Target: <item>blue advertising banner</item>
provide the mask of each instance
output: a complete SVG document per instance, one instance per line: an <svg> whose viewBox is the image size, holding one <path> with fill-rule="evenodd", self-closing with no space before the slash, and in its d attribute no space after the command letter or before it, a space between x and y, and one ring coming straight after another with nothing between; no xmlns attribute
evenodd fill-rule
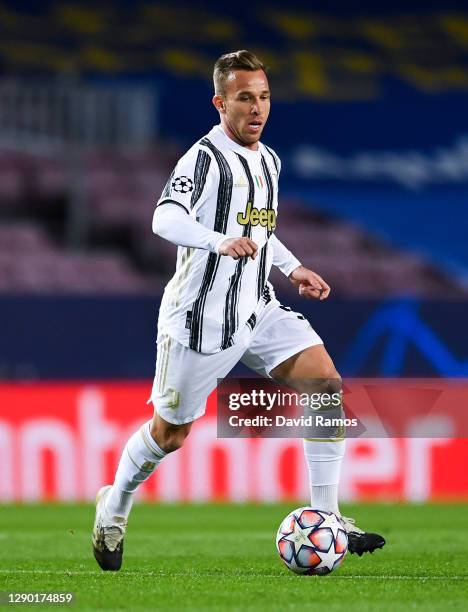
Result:
<svg viewBox="0 0 468 612"><path fill-rule="evenodd" d="M0 318L10 323L4 326L0 348L0 375L7 380L151 379L154 374L158 301L152 298L122 297L3 297L0 303ZM342 376L434 376L453 377L468 376L468 351L465 335L459 332L466 327L467 301L420 302L411 300L367 301L331 299L323 303L314 303L304 300L294 303L285 300L286 304L305 315L323 339ZM236 374L249 372L244 367L235 369Z"/></svg>

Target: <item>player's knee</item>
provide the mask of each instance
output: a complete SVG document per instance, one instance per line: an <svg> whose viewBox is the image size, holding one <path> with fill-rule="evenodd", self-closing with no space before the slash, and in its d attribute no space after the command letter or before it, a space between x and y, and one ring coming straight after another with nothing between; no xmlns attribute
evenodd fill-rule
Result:
<svg viewBox="0 0 468 612"><path fill-rule="evenodd" d="M343 408L342 399L342 380L335 368L323 369L321 378L312 380L308 392L310 394L312 402L311 407L317 411L326 411L330 417L341 417ZM320 431L318 438L323 437L323 431ZM335 434L331 437L336 438Z"/></svg>
<svg viewBox="0 0 468 612"><path fill-rule="evenodd" d="M324 376L323 380L323 384L325 388L325 392L331 394L338 393L336 392L341 392L342 388L342 381L341 377L334 367L326 372L326 376Z"/></svg>
<svg viewBox="0 0 468 612"><path fill-rule="evenodd" d="M330 360L324 360L324 362L315 366L314 370L315 375L317 379L330 380L339 380L341 383L341 378L332 361Z"/></svg>
<svg viewBox="0 0 468 612"><path fill-rule="evenodd" d="M182 436L173 434L166 437L164 439L159 445L165 453L170 453L180 449L183 445L186 436Z"/></svg>
<svg viewBox="0 0 468 612"><path fill-rule="evenodd" d="M321 368L314 379L310 381L310 392L315 392L332 395L336 393L340 393L342 389L342 378L333 365L329 366L328 365Z"/></svg>
<svg viewBox="0 0 468 612"><path fill-rule="evenodd" d="M166 453L170 453L180 449L183 445L185 440L189 433L190 429L189 425L175 425L168 427L160 427L153 423L151 430L151 434L160 448Z"/></svg>

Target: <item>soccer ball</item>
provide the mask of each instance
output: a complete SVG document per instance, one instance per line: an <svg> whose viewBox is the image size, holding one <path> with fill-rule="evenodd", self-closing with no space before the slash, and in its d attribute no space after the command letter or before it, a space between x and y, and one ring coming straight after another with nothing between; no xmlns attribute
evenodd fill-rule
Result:
<svg viewBox="0 0 468 612"><path fill-rule="evenodd" d="M335 514L307 507L303 507L295 510L285 517L278 530L276 540L277 549L281 559L289 569L298 574L313 575L323 575L331 573L342 563L348 548L348 538L343 526Z"/></svg>

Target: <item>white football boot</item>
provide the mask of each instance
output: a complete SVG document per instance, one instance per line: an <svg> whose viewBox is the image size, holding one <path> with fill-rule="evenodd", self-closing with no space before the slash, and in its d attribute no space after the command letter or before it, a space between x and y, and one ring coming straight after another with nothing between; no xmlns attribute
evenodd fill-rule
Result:
<svg viewBox="0 0 468 612"><path fill-rule="evenodd" d="M112 486L107 484L99 490L96 497L96 512L92 538L94 555L96 560L101 568L106 571L116 571L120 570L122 564L123 550L123 543L127 522L123 517L114 516L114 517L109 516L105 508L105 500Z"/></svg>

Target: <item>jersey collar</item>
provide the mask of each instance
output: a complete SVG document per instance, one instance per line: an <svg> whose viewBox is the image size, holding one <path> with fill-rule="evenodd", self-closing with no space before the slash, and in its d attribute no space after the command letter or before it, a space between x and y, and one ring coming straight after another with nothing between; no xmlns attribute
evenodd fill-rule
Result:
<svg viewBox="0 0 468 612"><path fill-rule="evenodd" d="M230 138L225 132L220 123L219 125L214 126L210 133L214 135L222 141L225 146L238 153L253 159L259 159L261 156L262 145L259 141L259 146L256 151L249 149L240 145Z"/></svg>

